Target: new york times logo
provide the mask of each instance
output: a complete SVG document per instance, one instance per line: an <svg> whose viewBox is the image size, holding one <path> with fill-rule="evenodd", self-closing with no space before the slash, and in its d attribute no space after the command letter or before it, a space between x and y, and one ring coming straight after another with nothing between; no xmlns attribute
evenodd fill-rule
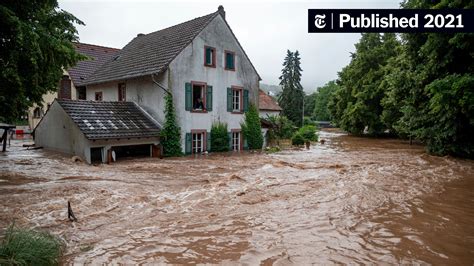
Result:
<svg viewBox="0 0 474 266"><path fill-rule="evenodd" d="M365 9L324 9L320 10L312 9L308 9L308 32L312 33L323 32L425 32L474 32L474 9Z"/></svg>
<svg viewBox="0 0 474 266"><path fill-rule="evenodd" d="M321 29L325 27L326 25L325 18L326 20L326 15L324 14L322 15L315 15L315 19L314 24L318 29Z"/></svg>

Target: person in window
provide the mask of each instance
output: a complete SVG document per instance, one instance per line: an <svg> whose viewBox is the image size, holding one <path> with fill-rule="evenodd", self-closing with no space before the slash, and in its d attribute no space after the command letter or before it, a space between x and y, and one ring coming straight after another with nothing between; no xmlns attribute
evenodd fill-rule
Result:
<svg viewBox="0 0 474 266"><path fill-rule="evenodd" d="M204 107L203 102L201 98L198 98L195 103L194 105L194 109L197 110L204 110Z"/></svg>

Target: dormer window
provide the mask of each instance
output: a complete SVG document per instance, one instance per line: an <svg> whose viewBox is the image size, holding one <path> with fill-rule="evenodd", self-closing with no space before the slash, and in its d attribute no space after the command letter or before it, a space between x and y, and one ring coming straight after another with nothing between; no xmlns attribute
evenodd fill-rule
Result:
<svg viewBox="0 0 474 266"><path fill-rule="evenodd" d="M230 51L225 51L225 70L230 70L234 71L235 69L235 53Z"/></svg>
<svg viewBox="0 0 474 266"><path fill-rule="evenodd" d="M206 46L204 48L204 65L208 67L216 67L216 49L212 47Z"/></svg>

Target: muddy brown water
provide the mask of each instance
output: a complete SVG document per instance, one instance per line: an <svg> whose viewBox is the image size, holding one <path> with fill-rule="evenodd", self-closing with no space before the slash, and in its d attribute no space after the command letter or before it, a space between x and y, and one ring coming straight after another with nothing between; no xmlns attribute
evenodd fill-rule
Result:
<svg viewBox="0 0 474 266"><path fill-rule="evenodd" d="M17 140L5 155L0 153L0 229L4 230L13 220L18 225L47 230L62 238L67 246L63 264L142 263L163 263L184 264L205 263L265 265L355 263L453 264L470 265L474 264L474 162L448 157L435 157L426 154L421 146L411 146L400 140L356 138L333 131L322 131L320 137L326 140L325 144L312 146L310 150L286 151L270 155L258 154L225 154L162 160L150 158L124 160L111 165L90 166L80 163L73 163L68 157L39 150L25 150ZM67 222L66 201L70 200L79 222Z"/></svg>

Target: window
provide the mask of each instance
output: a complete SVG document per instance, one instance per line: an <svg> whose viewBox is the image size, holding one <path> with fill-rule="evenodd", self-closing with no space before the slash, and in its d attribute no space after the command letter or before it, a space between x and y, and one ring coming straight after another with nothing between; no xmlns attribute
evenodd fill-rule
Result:
<svg viewBox="0 0 474 266"><path fill-rule="evenodd" d="M95 95L95 100L98 101L102 101L103 99L103 97L102 92L96 92Z"/></svg>
<svg viewBox="0 0 474 266"><path fill-rule="evenodd" d="M235 54L234 52L226 51L225 52L225 70L235 70Z"/></svg>
<svg viewBox="0 0 474 266"><path fill-rule="evenodd" d="M33 118L41 118L42 111L40 107L36 107L33 112Z"/></svg>
<svg viewBox="0 0 474 266"><path fill-rule="evenodd" d="M125 83L119 83L118 88L118 101L126 101L126 87Z"/></svg>
<svg viewBox="0 0 474 266"><path fill-rule="evenodd" d="M205 46L204 49L205 50L204 57L204 65L210 67L216 67L216 49L212 47Z"/></svg>
<svg viewBox="0 0 474 266"><path fill-rule="evenodd" d="M232 139L231 137L232 145L232 150L235 151L240 151L241 149L241 135L240 131L233 131L232 134Z"/></svg>
<svg viewBox="0 0 474 266"><path fill-rule="evenodd" d="M86 88L84 87L77 87L77 92L79 101L80 100L86 100Z"/></svg>
<svg viewBox="0 0 474 266"><path fill-rule="evenodd" d="M206 103L206 85L204 84L193 84L192 89L192 98L193 106L192 110L195 111L206 111L205 105Z"/></svg>
<svg viewBox="0 0 474 266"><path fill-rule="evenodd" d="M233 88L232 91L232 111L235 112L242 112L242 89L238 88Z"/></svg>
<svg viewBox="0 0 474 266"><path fill-rule="evenodd" d="M195 132L197 133L192 133L192 153L194 154L198 154L204 152L205 142L205 132Z"/></svg>

